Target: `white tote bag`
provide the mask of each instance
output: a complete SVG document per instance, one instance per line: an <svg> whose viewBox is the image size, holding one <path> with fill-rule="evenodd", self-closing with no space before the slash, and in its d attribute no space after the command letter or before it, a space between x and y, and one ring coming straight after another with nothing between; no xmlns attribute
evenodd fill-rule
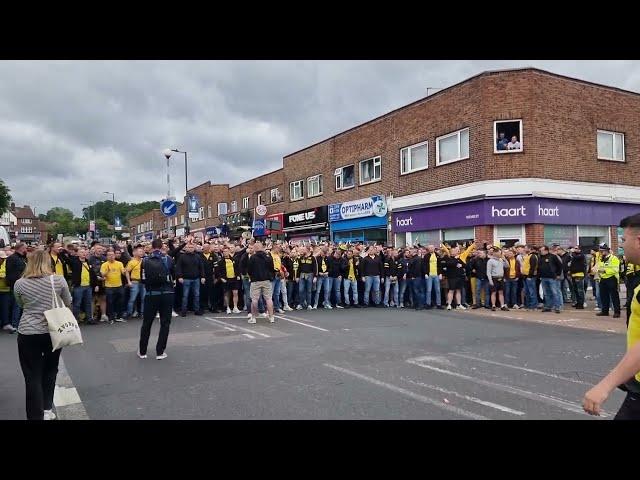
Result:
<svg viewBox="0 0 640 480"><path fill-rule="evenodd" d="M50 278L52 290L52 309L45 311L44 314L48 324L48 328L50 335L54 352L63 347L84 343L83 342L79 326L71 310L65 306L60 306L54 284L53 274Z"/></svg>

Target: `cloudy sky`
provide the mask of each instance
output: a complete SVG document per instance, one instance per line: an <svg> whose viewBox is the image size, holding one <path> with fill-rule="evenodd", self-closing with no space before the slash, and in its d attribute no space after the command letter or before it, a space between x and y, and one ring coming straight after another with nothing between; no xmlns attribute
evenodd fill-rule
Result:
<svg viewBox="0 0 640 480"><path fill-rule="evenodd" d="M0 66L0 139L2 146L0 177L9 185L16 203L33 205L40 214L54 206L64 206L79 214L83 202L108 198L102 191L115 192L117 201L134 202L161 199L166 190L163 148L170 147L189 151L189 186L194 186L208 180L232 185L282 166L282 156L425 96L427 87L447 87L486 70L527 66L533 66L570 76L640 92L640 61L165 61L1 61ZM184 175L182 156L176 156L171 169L173 194L183 195Z"/></svg>

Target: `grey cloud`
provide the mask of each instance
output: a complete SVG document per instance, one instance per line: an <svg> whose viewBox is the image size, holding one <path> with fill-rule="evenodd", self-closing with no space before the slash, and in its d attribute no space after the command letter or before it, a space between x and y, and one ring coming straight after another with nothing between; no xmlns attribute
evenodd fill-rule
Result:
<svg viewBox="0 0 640 480"><path fill-rule="evenodd" d="M100 192L113 190L119 200L130 202L161 198L165 191L163 148L170 147L189 150L189 185L196 185L206 181L235 184L280 167L282 156L425 96L427 87L447 87L485 70L532 66L599 83L640 92L640 61L514 61L0 61L0 140L3 146L0 162L0 177L9 185L17 203L36 205L41 213L54 206L63 206L80 213L82 201L107 198ZM171 163L172 182L176 195L183 195L183 156L177 155Z"/></svg>

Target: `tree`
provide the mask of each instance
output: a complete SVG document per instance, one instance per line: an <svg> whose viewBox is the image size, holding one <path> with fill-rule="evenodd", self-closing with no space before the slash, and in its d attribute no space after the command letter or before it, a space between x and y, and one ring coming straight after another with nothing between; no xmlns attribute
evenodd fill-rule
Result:
<svg viewBox="0 0 640 480"><path fill-rule="evenodd" d="M10 193L10 189L5 185L3 180L0 178L0 215L1 215L8 211L12 200Z"/></svg>

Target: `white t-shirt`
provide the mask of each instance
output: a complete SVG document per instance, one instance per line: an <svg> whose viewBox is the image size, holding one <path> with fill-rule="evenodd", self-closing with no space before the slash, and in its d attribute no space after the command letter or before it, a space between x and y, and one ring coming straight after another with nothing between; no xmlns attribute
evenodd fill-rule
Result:
<svg viewBox="0 0 640 480"><path fill-rule="evenodd" d="M521 145L519 141L514 142L516 143L509 142L507 146L507 149L510 150L517 150L521 149Z"/></svg>

